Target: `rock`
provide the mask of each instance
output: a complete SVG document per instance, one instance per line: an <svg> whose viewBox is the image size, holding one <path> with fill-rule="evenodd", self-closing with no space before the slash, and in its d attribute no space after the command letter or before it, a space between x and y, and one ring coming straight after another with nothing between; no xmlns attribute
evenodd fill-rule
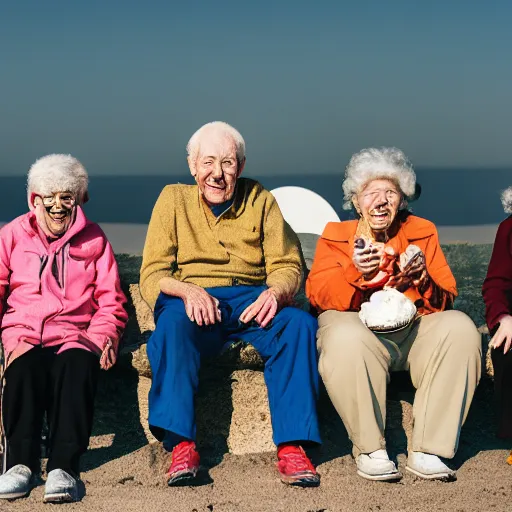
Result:
<svg viewBox="0 0 512 512"><path fill-rule="evenodd" d="M198 445L208 453L223 453L244 454L275 451L272 439L272 431L266 386L262 372L263 362L254 347L239 341L219 356L205 363L201 370L197 403ZM146 350L146 343L155 327L152 312L140 295L137 272L140 262L135 258L121 257L121 272L123 288L129 297L127 308L130 318L121 351L139 375L139 402L141 422L148 440L154 440L147 427L147 394L149 390L151 373ZM388 429L390 436L400 442L404 429L409 441L412 428L412 408L409 402L399 399L388 401ZM480 294L482 269L479 274L461 281L465 285L463 297L459 297L455 307L470 315L479 326L484 320ZM321 422L326 446L334 446L338 443L343 426L340 419L327 397L318 406L322 417ZM299 234L305 263L310 268L315 252L318 235ZM488 346L489 338L487 327L483 324L478 330L482 334L483 350L483 374L493 378L493 373ZM295 305L306 311L311 307L305 295L304 283L295 298ZM471 275L465 271L464 276Z"/></svg>
<svg viewBox="0 0 512 512"><path fill-rule="evenodd" d="M267 390L264 380L263 372L250 370L239 370L232 373L232 402L233 408L227 444L230 452L237 455L274 451L276 448L272 440L272 428L268 401Z"/></svg>
<svg viewBox="0 0 512 512"><path fill-rule="evenodd" d="M132 353L131 363L140 376L148 378L152 377L149 361L147 355L147 344L143 344L137 349Z"/></svg>
<svg viewBox="0 0 512 512"><path fill-rule="evenodd" d="M131 300L133 304L139 328L139 343L131 343L124 352L130 351L132 355L131 363L141 376L151 377L151 372L149 362L147 358L146 342L155 327L153 319L153 313L145 301L141 297L138 284L130 284L129 288ZM263 362L257 351L251 345L240 342L233 345L227 349L216 359L214 364L221 365L231 365L233 369L240 368L263 368ZM131 346L134 350L129 350Z"/></svg>
<svg viewBox="0 0 512 512"><path fill-rule="evenodd" d="M272 429L266 387L262 371L257 370L263 368L263 362L257 351L250 345L240 342L225 350L220 356L205 363L201 372L200 387L196 409L202 412L198 415L198 443L215 448L227 438L227 448L231 453L238 454L267 452L275 450L272 438ZM131 353L131 364L138 373L145 392L145 405L140 404L141 413L141 422L149 440L152 439L147 423L147 395L151 374L151 370L147 356L147 339L154 329L153 314L141 296L138 284L130 284L129 289L139 328L139 347L134 342L129 345L137 347ZM229 390L225 387L229 382Z"/></svg>
<svg viewBox="0 0 512 512"><path fill-rule="evenodd" d="M482 350L483 362L482 375L488 377L492 379L494 378L494 372L492 363L491 354L492 349L489 343L490 341L490 336L488 328L486 324L479 326L478 330L481 334L482 338Z"/></svg>
<svg viewBox="0 0 512 512"><path fill-rule="evenodd" d="M137 322L139 326L140 332L143 333L150 331L154 331L155 327L154 319L152 311L146 302L145 302L140 293L139 284L129 284L129 290L130 294L135 310Z"/></svg>

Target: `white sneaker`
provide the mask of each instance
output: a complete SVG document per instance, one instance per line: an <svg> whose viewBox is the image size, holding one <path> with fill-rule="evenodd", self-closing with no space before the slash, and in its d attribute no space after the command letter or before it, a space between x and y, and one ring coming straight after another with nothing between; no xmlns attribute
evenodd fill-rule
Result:
<svg viewBox="0 0 512 512"><path fill-rule="evenodd" d="M368 454L361 454L356 458L357 471L358 475L369 480L380 481L389 481L398 480L402 478L401 474L397 469L394 463L390 460L386 450L381 449Z"/></svg>
<svg viewBox="0 0 512 512"><path fill-rule="evenodd" d="M446 481L455 480L456 478L456 472L452 470L442 462L438 456L421 452L410 451L409 453L406 468L410 472L421 478L428 479L434 479Z"/></svg>
<svg viewBox="0 0 512 512"><path fill-rule="evenodd" d="M0 476L0 499L14 499L26 496L30 492L31 486L31 480L32 472L27 466L20 464L14 466L4 474Z"/></svg>
<svg viewBox="0 0 512 512"><path fill-rule="evenodd" d="M76 479L65 471L61 469L54 469L48 474L45 486L45 492L43 500L44 503L52 503L73 502L78 501L78 483Z"/></svg>

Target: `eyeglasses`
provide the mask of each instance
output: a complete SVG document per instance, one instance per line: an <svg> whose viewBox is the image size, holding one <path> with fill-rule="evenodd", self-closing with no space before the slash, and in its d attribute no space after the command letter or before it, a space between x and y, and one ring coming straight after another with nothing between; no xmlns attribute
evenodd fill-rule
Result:
<svg viewBox="0 0 512 512"><path fill-rule="evenodd" d="M67 209L71 209L75 204L76 201L74 195L70 193L57 193L51 196L46 196L42 197L42 202L45 207L53 207L59 202L61 206Z"/></svg>

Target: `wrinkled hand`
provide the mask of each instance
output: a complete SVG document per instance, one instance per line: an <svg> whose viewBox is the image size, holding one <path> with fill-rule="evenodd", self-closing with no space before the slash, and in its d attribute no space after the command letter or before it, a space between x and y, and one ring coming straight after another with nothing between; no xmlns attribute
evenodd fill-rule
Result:
<svg viewBox="0 0 512 512"><path fill-rule="evenodd" d="M100 367L104 370L108 370L115 365L117 358L117 350L118 342L111 340L109 337L100 357Z"/></svg>
<svg viewBox="0 0 512 512"><path fill-rule="evenodd" d="M503 345L503 352L506 353L511 349L512 343L512 315L505 315L500 318L500 325L490 342L491 346L496 349Z"/></svg>
<svg viewBox="0 0 512 512"><path fill-rule="evenodd" d="M413 286L421 289L429 282L429 276L426 267L425 258L423 252L418 252L407 264L403 258L403 254L401 255L400 270L396 275L392 276L386 285L389 288L394 288L402 292Z"/></svg>
<svg viewBox="0 0 512 512"><path fill-rule="evenodd" d="M373 244L361 246L357 241L362 239L357 239L354 244L354 250L352 260L358 271L365 275L370 274L378 270L384 251L384 244Z"/></svg>
<svg viewBox="0 0 512 512"><path fill-rule="evenodd" d="M264 327L273 319L277 312L278 308L278 300L273 290L270 288L261 293L255 302L250 305L244 310L239 318L240 322L247 323L254 319L262 327Z"/></svg>
<svg viewBox="0 0 512 512"><path fill-rule="evenodd" d="M207 325L211 325L221 321L221 313L219 307L219 301L214 297L207 293L203 287L188 283L184 293L180 296L184 302L186 313L190 320L200 326Z"/></svg>

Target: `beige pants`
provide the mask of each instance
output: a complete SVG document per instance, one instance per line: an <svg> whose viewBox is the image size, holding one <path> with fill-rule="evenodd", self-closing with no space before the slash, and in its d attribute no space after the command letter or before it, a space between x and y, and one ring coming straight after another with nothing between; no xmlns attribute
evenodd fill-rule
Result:
<svg viewBox="0 0 512 512"><path fill-rule="evenodd" d="M409 329L378 337L363 324L356 312L341 312L329 310L319 316L318 347L320 355L319 370L331 399L342 420L354 445L354 457L361 453L369 453L385 447L384 433L386 417L386 389L391 370L409 370L413 384L417 390L413 408L414 427L411 447L413 451L419 451L449 458L453 457L457 449L461 427L465 420L481 373L481 338L471 319L460 311L452 310L432 314L419 318Z"/></svg>

